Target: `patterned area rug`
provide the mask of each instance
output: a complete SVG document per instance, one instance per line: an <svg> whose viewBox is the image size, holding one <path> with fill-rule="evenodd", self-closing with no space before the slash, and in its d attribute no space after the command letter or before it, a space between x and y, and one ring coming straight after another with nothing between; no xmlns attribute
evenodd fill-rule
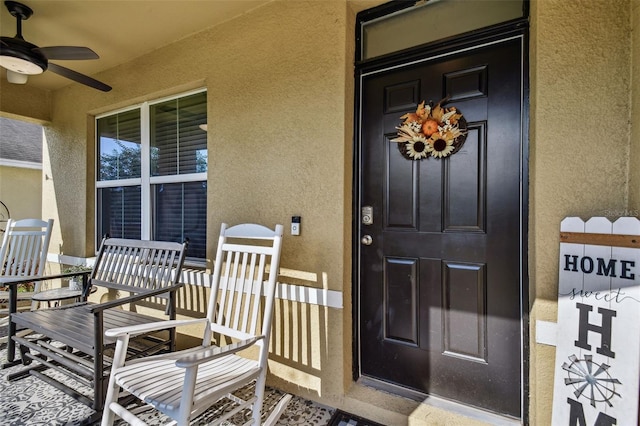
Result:
<svg viewBox="0 0 640 426"><path fill-rule="evenodd" d="M22 365L0 370L0 425L40 425L44 426L63 425L79 425L86 419L95 414L94 410L63 393L54 387L35 377L31 376L12 382L6 380L7 375L20 370ZM335 410L307 400L294 396L278 421L278 425L327 425ZM282 392L267 387L263 409L265 417L281 398ZM206 425L215 414L229 409L228 404L218 404L193 421L191 425ZM151 425L159 425L169 421L166 417L153 412L144 416L144 420ZM74 381L59 373L46 371L45 374L67 383ZM227 426L232 426L242 423L248 414L238 413ZM73 388L86 395L91 395L91 389L74 382ZM6 345L2 345L0 351L0 364L6 363ZM244 388L241 393L249 390ZM117 425L125 424L120 421Z"/></svg>

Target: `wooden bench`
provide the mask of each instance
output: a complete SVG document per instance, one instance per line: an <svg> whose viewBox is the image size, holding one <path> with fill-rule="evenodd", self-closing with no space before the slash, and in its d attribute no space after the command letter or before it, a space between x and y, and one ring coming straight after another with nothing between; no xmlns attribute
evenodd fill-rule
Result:
<svg viewBox="0 0 640 426"><path fill-rule="evenodd" d="M136 312L140 304L161 308L170 319L175 319L176 309L176 292L182 285L179 281L187 244L107 238L102 243L89 279L83 283L83 302L52 308L11 314L12 328L25 328L33 331L32 335L11 337L19 346L23 364L29 365L26 369L8 376L11 381L31 374L42 379L83 403L92 407L99 414L102 410L111 361L108 351L112 351L115 340L104 336L105 329L158 321L156 317ZM175 328L161 335L147 335L135 345L129 356L134 357L149 353L175 350ZM49 368L57 370L74 380L93 389L93 399L41 372ZM117 297L113 300L96 304L85 301L91 290L95 286L104 288Z"/></svg>

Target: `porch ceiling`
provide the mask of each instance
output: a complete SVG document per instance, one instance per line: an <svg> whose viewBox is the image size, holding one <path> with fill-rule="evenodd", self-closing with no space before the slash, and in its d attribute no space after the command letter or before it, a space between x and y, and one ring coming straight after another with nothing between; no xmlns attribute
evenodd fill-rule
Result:
<svg viewBox="0 0 640 426"><path fill-rule="evenodd" d="M26 40L41 47L59 45L82 46L91 47L101 58L97 60L73 61L53 61L74 70L92 76L104 70L111 68L210 27L240 16L273 0L204 0L164 1L142 0L135 1L79 0L18 0L33 9L34 15L23 23L23 35ZM51 72L46 72L40 75L30 76L27 84L43 89L54 90L73 83L69 80ZM1 35L12 37L16 34L16 21L2 3L0 14ZM380 0L329 0L334 1L344 1L357 12L384 2ZM6 71L2 69L0 78L6 81Z"/></svg>

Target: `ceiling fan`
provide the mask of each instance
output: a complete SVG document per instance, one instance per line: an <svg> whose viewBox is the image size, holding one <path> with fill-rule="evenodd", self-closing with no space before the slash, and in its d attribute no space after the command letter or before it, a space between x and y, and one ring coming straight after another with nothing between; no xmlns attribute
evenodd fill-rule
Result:
<svg viewBox="0 0 640 426"><path fill-rule="evenodd" d="M33 14L33 10L26 5L13 1L4 1L5 4L11 15L15 17L17 22L17 33L15 37L0 37L0 65L7 70L7 80L12 83L21 84L26 83L28 76L40 74L47 69L59 75L77 82L105 92L109 92L112 88L108 85L90 77L48 61L53 60L79 60L98 59L99 57L94 51L87 47L71 46L59 46L39 47L26 41L22 35L22 21L27 19Z"/></svg>

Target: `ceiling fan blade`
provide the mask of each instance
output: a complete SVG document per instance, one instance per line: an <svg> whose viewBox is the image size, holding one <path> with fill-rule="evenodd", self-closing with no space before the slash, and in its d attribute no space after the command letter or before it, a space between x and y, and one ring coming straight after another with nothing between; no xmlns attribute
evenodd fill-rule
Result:
<svg viewBox="0 0 640 426"><path fill-rule="evenodd" d="M98 59L99 57L94 51L87 47L73 46L50 46L48 47L41 47L33 49L34 51L38 51L42 54L49 60L79 60Z"/></svg>
<svg viewBox="0 0 640 426"><path fill-rule="evenodd" d="M105 92L111 91L112 87L90 77L67 68L53 63L48 63L48 70L67 78L88 86Z"/></svg>

